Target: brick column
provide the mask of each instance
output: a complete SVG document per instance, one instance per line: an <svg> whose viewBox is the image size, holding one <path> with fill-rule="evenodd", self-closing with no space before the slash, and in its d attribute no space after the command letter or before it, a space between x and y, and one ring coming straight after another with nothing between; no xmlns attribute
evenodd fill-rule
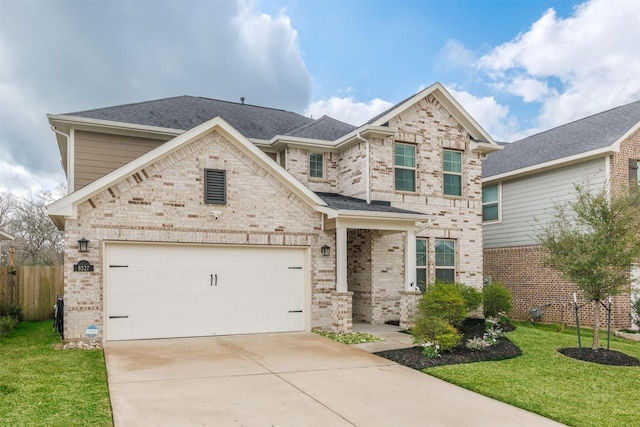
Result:
<svg viewBox="0 0 640 427"><path fill-rule="evenodd" d="M348 333L352 332L352 302L353 292L343 292L331 291L332 313L332 332L339 333Z"/></svg>
<svg viewBox="0 0 640 427"><path fill-rule="evenodd" d="M418 290L412 290L406 291L404 290L399 292L400 296L400 327L403 329L408 329L413 326L415 317L418 312L418 304L423 294Z"/></svg>

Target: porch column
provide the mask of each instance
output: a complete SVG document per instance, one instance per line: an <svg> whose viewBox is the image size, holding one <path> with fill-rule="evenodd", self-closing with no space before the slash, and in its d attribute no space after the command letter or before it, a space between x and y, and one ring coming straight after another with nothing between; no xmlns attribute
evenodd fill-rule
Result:
<svg viewBox="0 0 640 427"><path fill-rule="evenodd" d="M336 292L348 292L347 273L347 229L344 227L337 227L336 230ZM414 244L414 253L415 251L415 242Z"/></svg>
<svg viewBox="0 0 640 427"><path fill-rule="evenodd" d="M404 291L417 290L416 275L416 237L413 229L408 229L405 234L406 235L405 246L405 284Z"/></svg>

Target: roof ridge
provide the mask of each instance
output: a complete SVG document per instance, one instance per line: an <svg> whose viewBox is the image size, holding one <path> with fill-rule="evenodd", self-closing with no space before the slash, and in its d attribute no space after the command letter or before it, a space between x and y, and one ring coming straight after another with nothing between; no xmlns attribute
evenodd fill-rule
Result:
<svg viewBox="0 0 640 427"><path fill-rule="evenodd" d="M266 109L274 111L279 111L283 112L296 114L303 117L308 117L294 111L286 110L281 108L277 108L259 105L252 104L248 104L243 102L237 102L212 98L201 96L196 96L195 98L201 99L209 101L214 101L219 102L241 106L248 106L250 107Z"/></svg>
<svg viewBox="0 0 640 427"><path fill-rule="evenodd" d="M543 131L536 133L530 135L521 139L514 141L508 144L516 144L524 141L530 138L560 129L570 125L572 125L591 118L609 113L622 108L629 107L635 104L640 104L640 99L629 103L616 106L611 108L607 110L596 113L574 120L570 122L559 125Z"/></svg>
<svg viewBox="0 0 640 427"><path fill-rule="evenodd" d="M174 96L144 101L133 102L129 103L119 104L106 107L102 107L65 113L65 115L70 115L82 113L87 113L94 112L107 109L116 108L128 107L133 106L147 104L154 102L183 98L199 98L194 96L188 95L177 95L179 96Z"/></svg>

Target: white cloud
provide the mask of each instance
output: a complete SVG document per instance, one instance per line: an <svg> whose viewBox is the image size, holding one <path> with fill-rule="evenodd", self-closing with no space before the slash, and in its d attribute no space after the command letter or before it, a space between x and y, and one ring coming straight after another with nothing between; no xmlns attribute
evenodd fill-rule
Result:
<svg viewBox="0 0 640 427"><path fill-rule="evenodd" d="M501 104L492 96L478 97L464 90L456 90L454 85L450 85L446 88L450 93L477 122L486 131L497 141L512 141L517 130L517 123L514 118L509 116L509 107Z"/></svg>
<svg viewBox="0 0 640 427"><path fill-rule="evenodd" d="M461 67L465 68L470 66L476 59L474 53L468 49L459 41L455 39L448 39L438 55L444 61L447 66L454 67Z"/></svg>
<svg viewBox="0 0 640 427"><path fill-rule="evenodd" d="M317 118L326 115L356 126L362 125L377 115L393 106L392 103L376 98L367 102L356 102L352 97L342 98L333 96L327 100L321 100L311 103L305 112L305 115Z"/></svg>
<svg viewBox="0 0 640 427"><path fill-rule="evenodd" d="M621 0L591 0L576 7L572 16L565 19L559 18L553 9L549 9L528 31L497 47L477 61L478 67L492 79L495 87L522 98L524 102L541 102L542 106L537 127L548 128L620 105L640 99L640 22L640 2Z"/></svg>

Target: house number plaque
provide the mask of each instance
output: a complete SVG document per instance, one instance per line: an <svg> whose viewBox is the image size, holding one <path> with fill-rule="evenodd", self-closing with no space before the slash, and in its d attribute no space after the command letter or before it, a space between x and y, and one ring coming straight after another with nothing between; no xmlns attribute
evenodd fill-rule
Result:
<svg viewBox="0 0 640 427"><path fill-rule="evenodd" d="M81 260L77 264L73 266L74 271L81 272L93 272L94 270L94 266L87 261L85 260Z"/></svg>

